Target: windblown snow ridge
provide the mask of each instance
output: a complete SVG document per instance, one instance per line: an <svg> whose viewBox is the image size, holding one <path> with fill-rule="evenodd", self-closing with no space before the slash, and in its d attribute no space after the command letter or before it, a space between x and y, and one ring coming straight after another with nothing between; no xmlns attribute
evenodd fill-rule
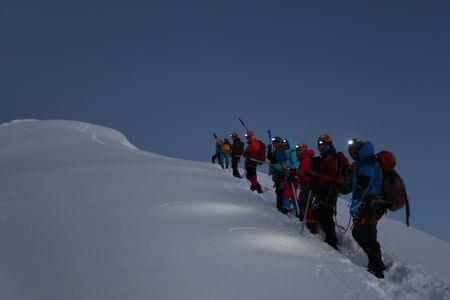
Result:
<svg viewBox="0 0 450 300"><path fill-rule="evenodd" d="M72 165L77 167L114 164L121 160L126 160L129 154L141 156L162 157L156 154L140 150L136 147L120 132L109 128L84 122L57 120L40 121L36 120L16 120L11 122L0 125L0 154L2 158L0 162L0 168L15 173L25 171L38 171L63 168Z"/></svg>
<svg viewBox="0 0 450 300"><path fill-rule="evenodd" d="M104 144L108 143L112 144L121 145L130 149L137 150L137 148L127 140L127 138L120 132L116 130L102 126L93 124L75 121L59 120L48 120L42 121L34 119L19 119L17 120L13 120L9 122L1 124L0 125L4 127L11 126L18 126L31 122L36 122L33 127L34 130L25 130L26 133L40 133L39 127L40 129L47 130L51 127L58 128L61 130L75 131L84 132L91 135L92 139Z"/></svg>

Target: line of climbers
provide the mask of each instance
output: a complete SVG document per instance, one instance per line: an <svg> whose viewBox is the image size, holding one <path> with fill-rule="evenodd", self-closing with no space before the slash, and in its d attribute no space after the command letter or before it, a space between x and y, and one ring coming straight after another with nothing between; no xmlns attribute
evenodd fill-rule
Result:
<svg viewBox="0 0 450 300"><path fill-rule="evenodd" d="M230 135L233 141L232 146L226 137L222 142L215 133L216 143L216 153L212 158L213 164L217 159L222 167L228 169L230 156L234 176L240 178L238 167L241 156L245 158L246 177L250 183L250 189L259 193L263 192L257 177L257 165L269 164L269 173L273 179L276 196L276 207L283 215L293 212L306 226L312 234L317 234L320 228L325 235L325 242L337 250L339 245L334 218L336 214L336 204L339 195L353 193L349 211L353 221L352 236L368 256L368 271L380 278L384 278L383 272L386 268L382 260L380 245L377 239L377 223L388 209L394 211L406 206L407 224L409 226L409 206L408 199L403 181L395 170L396 159L392 153L385 151L375 154L373 143L354 139L349 141L348 151L354 162L351 164L343 152L337 152L329 134L321 135L317 140L318 155L304 143L296 145L293 139L277 137L272 138L266 152L266 145L258 139L253 131L248 130L245 135L248 146L244 149L244 144L235 132Z"/></svg>

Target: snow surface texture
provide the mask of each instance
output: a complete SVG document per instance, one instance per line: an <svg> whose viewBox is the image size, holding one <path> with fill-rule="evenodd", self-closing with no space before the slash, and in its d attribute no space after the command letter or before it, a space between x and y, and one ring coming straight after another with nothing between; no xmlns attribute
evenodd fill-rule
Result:
<svg viewBox="0 0 450 300"><path fill-rule="evenodd" d="M299 235L299 222L278 213L274 207L274 193L270 190L261 195L250 192L245 179L239 180L212 164L178 160L138 150L119 132L99 126L78 122L29 120L0 125L0 299L71 299L75 300L148 299L409 299L450 299L450 244L386 218L380 223L379 234L385 262L391 266L384 280L378 280L365 270L366 257L348 234L339 236L342 247L338 253L321 241L321 237L306 233ZM347 204L341 200L337 211L339 224L346 224L348 220ZM260 174L264 187L271 187L270 177Z"/></svg>

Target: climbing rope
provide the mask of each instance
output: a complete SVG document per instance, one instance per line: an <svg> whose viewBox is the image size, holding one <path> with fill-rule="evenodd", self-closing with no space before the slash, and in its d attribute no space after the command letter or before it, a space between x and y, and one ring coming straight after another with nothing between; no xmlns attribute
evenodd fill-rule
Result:
<svg viewBox="0 0 450 300"><path fill-rule="evenodd" d="M345 234L347 233L349 229L353 229L352 219L354 218L350 217L348 222L347 227L341 226L343 225L338 224L336 217L336 215L334 215L334 218L338 232L341 234Z"/></svg>

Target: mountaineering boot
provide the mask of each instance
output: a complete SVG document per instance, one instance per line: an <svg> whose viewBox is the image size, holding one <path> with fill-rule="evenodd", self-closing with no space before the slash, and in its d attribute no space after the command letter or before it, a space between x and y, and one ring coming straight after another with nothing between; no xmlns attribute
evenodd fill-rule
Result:
<svg viewBox="0 0 450 300"><path fill-rule="evenodd" d="M329 244L330 246L336 250L340 250L338 248L338 242L333 240L327 240L326 238L325 242Z"/></svg>
<svg viewBox="0 0 450 300"><path fill-rule="evenodd" d="M281 207L279 210L280 212L287 215L288 214L290 210L289 209L285 207Z"/></svg>
<svg viewBox="0 0 450 300"><path fill-rule="evenodd" d="M302 212L299 212L297 215L298 218L300 222L303 222L304 218L304 216Z"/></svg>
<svg viewBox="0 0 450 300"><path fill-rule="evenodd" d="M375 276L376 277L380 279L381 279L385 278L384 273L383 271L379 270L368 269L368 273L369 272Z"/></svg>
<svg viewBox="0 0 450 300"><path fill-rule="evenodd" d="M310 233L314 234L318 234L318 230L316 224L313 222L306 222L306 227L309 229Z"/></svg>
<svg viewBox="0 0 450 300"><path fill-rule="evenodd" d="M386 267L383 262L381 258L381 253L378 253L374 255L370 255L370 253L368 253L369 258L368 271L378 278L384 278L384 274L383 271L386 270Z"/></svg>
<svg viewBox="0 0 450 300"><path fill-rule="evenodd" d="M250 188L251 191L257 191L259 193L263 193L263 191L261 186L258 182L258 184L252 185Z"/></svg>
<svg viewBox="0 0 450 300"><path fill-rule="evenodd" d="M338 250L339 243L337 238L336 233L334 230L334 228L328 228L326 229L322 227L323 231L324 231L326 236L325 239L325 243L326 243L335 249Z"/></svg>
<svg viewBox="0 0 450 300"><path fill-rule="evenodd" d="M260 184L259 183L256 187L256 191L259 193L263 193L263 192L262 188Z"/></svg>

